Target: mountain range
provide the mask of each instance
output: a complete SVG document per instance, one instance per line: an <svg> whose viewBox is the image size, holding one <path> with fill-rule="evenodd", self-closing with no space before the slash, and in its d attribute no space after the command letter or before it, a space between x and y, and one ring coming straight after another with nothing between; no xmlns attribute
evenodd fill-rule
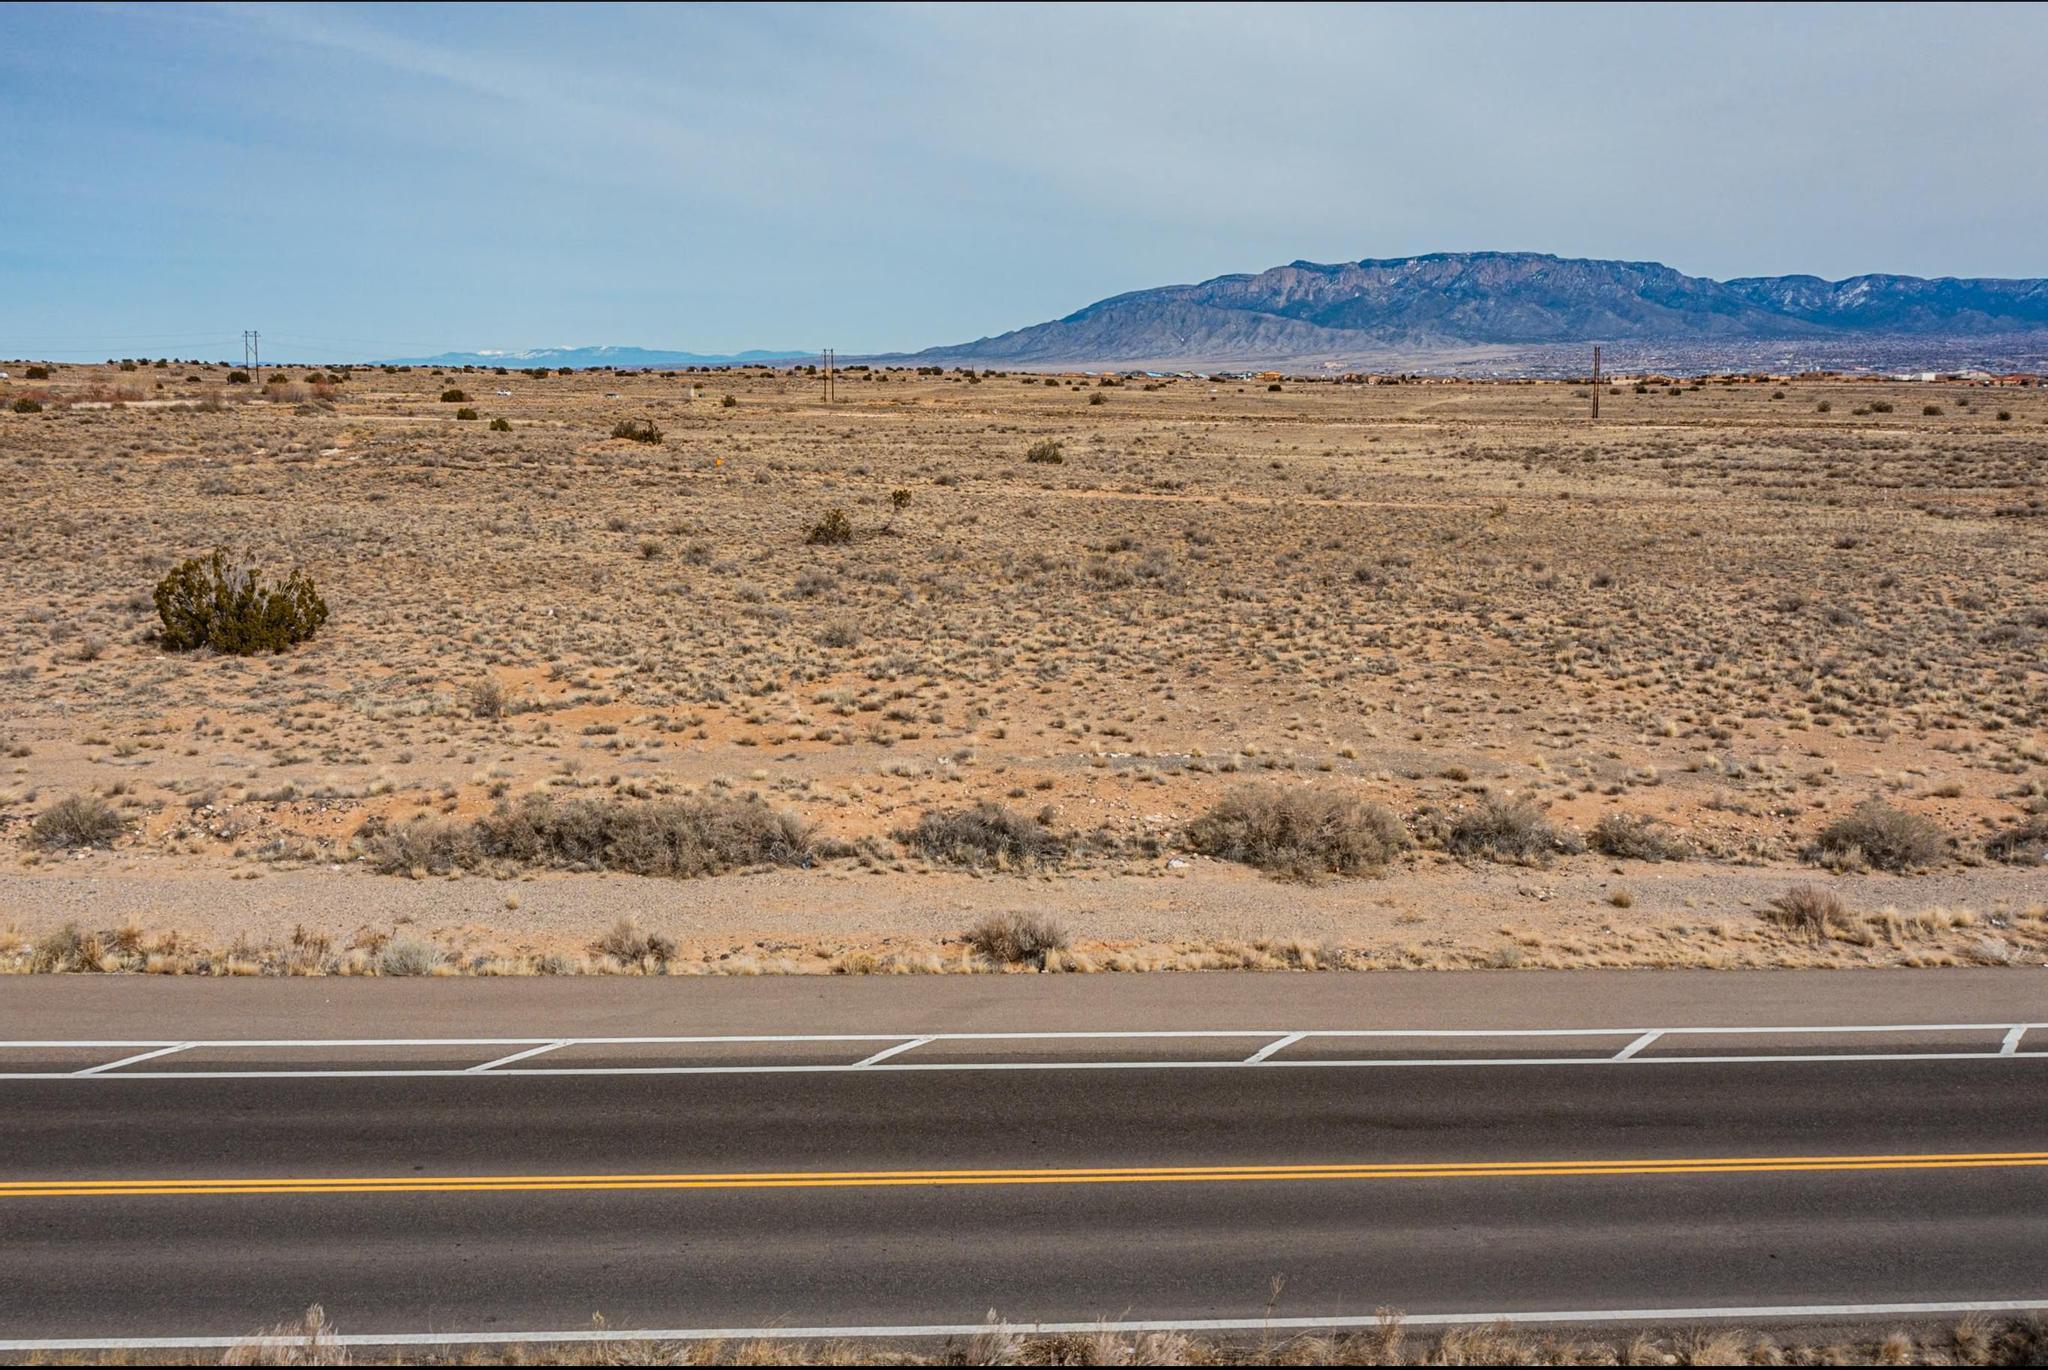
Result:
<svg viewBox="0 0 2048 1370"><path fill-rule="evenodd" d="M1804 275L1717 280L1685 274L1661 263L1571 258L1527 252L1469 252L1326 264L1297 261L1268 270L1117 294L1061 318L962 344L846 360L1007 368L1211 369L1260 367L1456 371L1533 375L1574 374L1586 365L1586 344L1605 343L1612 366L1687 371L1800 367L2048 370L2048 280L1863 275L1835 281ZM445 353L402 361L410 365L666 369L811 361L814 352L755 350L719 355L620 346Z"/></svg>
<svg viewBox="0 0 2048 1370"><path fill-rule="evenodd" d="M561 347L506 351L449 352L429 357L394 359L382 364L444 367L479 366L527 369L566 367L577 369L613 367L633 369L672 369L691 366L771 364L816 358L816 352L753 350L730 354L706 354L625 346L589 346L572 348Z"/></svg>
<svg viewBox="0 0 2048 1370"><path fill-rule="evenodd" d="M1116 295L1059 319L959 345L932 348L903 358L921 363L1029 367L1100 365L1160 367L1368 363L1397 359L1504 357L1520 351L1601 342L1636 351L1677 348L1737 357L1756 344L1791 344L1811 352L1840 352L1844 343L1890 354L1940 351L1925 344L2026 335L2037 350L2048 341L2048 279L1965 279L1870 274L1833 282L1805 275L1717 280L1687 275L1660 263L1565 258L1539 253L1471 252L1327 264L1298 261L1268 270Z"/></svg>

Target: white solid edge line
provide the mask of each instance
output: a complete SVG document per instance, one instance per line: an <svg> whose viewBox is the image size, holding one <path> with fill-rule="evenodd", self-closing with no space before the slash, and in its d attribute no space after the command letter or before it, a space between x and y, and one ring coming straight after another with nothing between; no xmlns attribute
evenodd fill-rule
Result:
<svg viewBox="0 0 2048 1370"><path fill-rule="evenodd" d="M1994 1051L1966 1052L1848 1053L1763 1056L1639 1055L1620 1062L1609 1056L1437 1059L1294 1059L1190 1061L1185 1060L919 1063L887 1062L872 1066L854 1064L609 1067L546 1067L475 1072L469 1069L415 1069L184 1071L117 1072L87 1076L73 1073L0 1072L0 1082L154 1080L431 1078L512 1079L563 1076L657 1076L1009 1071L1072 1070L1161 1070L1488 1067L1525 1067L1589 1065L1778 1064L1933 1061L2048 1062L2048 1053L2016 1054Z"/></svg>
<svg viewBox="0 0 2048 1370"><path fill-rule="evenodd" d="M0 1040L0 1050L183 1047L234 1049L304 1049L463 1046L534 1046L566 1041L589 1045L893 1042L921 1034L897 1033L644 1036L563 1036L430 1038L242 1039L36 1039ZM1480 1038L1635 1037L1652 1031L1668 1035L1820 1035L1837 1033L2012 1032L2048 1027L2048 1023L1981 1023L1697 1026L1549 1028L1386 1029L1303 1029L1301 1036L1319 1038ZM1270 1038L1298 1031L1291 1028L1108 1031L970 1032L924 1034L934 1041L1006 1041L1211 1038Z"/></svg>
<svg viewBox="0 0 2048 1370"><path fill-rule="evenodd" d="M579 1329L562 1331L341 1334L321 1338L325 1343L347 1347L610 1343L679 1341L864 1339L973 1336L993 1332L1019 1335L1052 1334L1304 1330L1375 1326L1381 1322L1380 1313L1335 1316L932 1324L672 1329ZM1688 1323L1701 1321L1924 1316L2048 1310L2048 1299L1993 1300L1626 1309L1560 1310L1402 1314L1397 1321L1405 1328L1510 1324ZM296 1338L259 1335L227 1336L0 1339L0 1352L21 1353L70 1351L217 1349L240 1345L294 1345Z"/></svg>
<svg viewBox="0 0 2048 1370"><path fill-rule="evenodd" d="M869 1069L895 1056L931 1042L933 1037L916 1037L880 1051L854 1064L853 1069Z"/></svg>

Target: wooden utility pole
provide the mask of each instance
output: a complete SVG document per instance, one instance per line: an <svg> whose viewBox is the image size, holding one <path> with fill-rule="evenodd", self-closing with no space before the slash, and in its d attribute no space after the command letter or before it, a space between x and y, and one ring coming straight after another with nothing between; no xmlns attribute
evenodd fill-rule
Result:
<svg viewBox="0 0 2048 1370"><path fill-rule="evenodd" d="M1591 417L1597 421L1600 415L1601 381L1600 373L1601 347L1596 344L1593 348L1592 388L1591 386L1592 402Z"/></svg>

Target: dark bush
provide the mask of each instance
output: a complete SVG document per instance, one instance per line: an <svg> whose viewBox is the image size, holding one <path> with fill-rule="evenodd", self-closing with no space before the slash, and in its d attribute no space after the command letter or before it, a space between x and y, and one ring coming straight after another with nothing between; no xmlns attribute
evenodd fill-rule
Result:
<svg viewBox="0 0 2048 1370"><path fill-rule="evenodd" d="M1571 853L1583 849L1583 844L1572 834L1553 825L1529 801L1505 801L1491 795L1453 821L1445 837L1445 846L1454 853L1466 857L1482 856L1496 861L1539 862L1556 853Z"/></svg>
<svg viewBox="0 0 2048 1370"><path fill-rule="evenodd" d="M249 372L237 369L228 372L226 379L228 384L247 384L251 383L252 378Z"/></svg>
<svg viewBox="0 0 2048 1370"><path fill-rule="evenodd" d="M1051 920L1035 915L1011 913L1006 915L994 915L979 922L965 934L965 940L977 954L996 965L1027 964L1043 967L1050 952L1065 950L1069 942L1067 933Z"/></svg>
<svg viewBox="0 0 2048 1370"><path fill-rule="evenodd" d="M50 370L47 366L31 365L23 372L27 380L48 380L51 376Z"/></svg>
<svg viewBox="0 0 2048 1370"><path fill-rule="evenodd" d="M842 545L851 543L854 539L854 532L851 522L844 510L834 507L826 512L822 519L807 530L805 540L807 545Z"/></svg>
<svg viewBox="0 0 2048 1370"><path fill-rule="evenodd" d="M440 397L442 403L463 403L471 398L464 391L459 388L452 387L443 391Z"/></svg>
<svg viewBox="0 0 2048 1370"><path fill-rule="evenodd" d="M663 437L662 431L649 419L624 419L616 423L611 431L611 437L646 444L659 444Z"/></svg>
<svg viewBox="0 0 2048 1370"><path fill-rule="evenodd" d="M1611 812L1602 816L1590 834L1590 845L1595 850L1617 858L1649 861L1684 860L1692 855L1691 847L1684 837L1659 820L1647 815L1633 815Z"/></svg>
<svg viewBox="0 0 2048 1370"><path fill-rule="evenodd" d="M996 803L983 802L970 809L938 810L925 813L914 828L898 833L896 838L925 858L945 864L972 867L1016 869L1057 865L1066 855L1066 844L1048 827L1052 814L1049 808L1036 817L1018 814Z"/></svg>
<svg viewBox="0 0 2048 1370"><path fill-rule="evenodd" d="M1027 462L1039 464L1062 464L1064 460L1063 445L1060 441L1048 439L1035 444L1027 450L1025 458Z"/></svg>
<svg viewBox="0 0 2048 1370"><path fill-rule="evenodd" d="M474 407L465 407L457 409L454 417L459 421L474 421L480 417L479 412Z"/></svg>
<svg viewBox="0 0 2048 1370"><path fill-rule="evenodd" d="M424 816L396 826L375 818L356 832L356 843L373 869L391 874L489 868L493 865L612 871L650 876L695 877L756 865L804 865L812 858L810 828L793 815L774 810L757 800L719 797L635 801L618 798L586 798L557 802L544 795L532 795L469 823Z"/></svg>
<svg viewBox="0 0 2048 1370"><path fill-rule="evenodd" d="M1992 838L1985 845L1986 855L1995 860L2010 863L2048 863L2048 814L2036 814L2023 823Z"/></svg>
<svg viewBox="0 0 2048 1370"><path fill-rule="evenodd" d="M154 589L154 602L163 625L161 640L169 650L189 650L204 646L236 656L279 651L311 638L328 617L329 609L308 578L296 568L279 587L262 586L258 572L229 562L224 548L216 548L207 559L189 559L166 575Z"/></svg>
<svg viewBox="0 0 2048 1370"><path fill-rule="evenodd" d="M44 407L39 401L26 397L16 399L12 406L13 413L22 414L34 414L43 412Z"/></svg>
<svg viewBox="0 0 2048 1370"><path fill-rule="evenodd" d="M736 397L730 394L727 394L722 397L721 406L727 408L736 407L737 403Z"/></svg>
<svg viewBox="0 0 2048 1370"><path fill-rule="evenodd" d="M488 426L491 432L512 432L512 426L508 420L502 417L496 417L490 421Z"/></svg>
<svg viewBox="0 0 2048 1370"><path fill-rule="evenodd" d="M1945 834L1929 820L1871 798L1822 831L1808 854L1816 863L1837 870L1859 869L1865 865L1890 872L1903 872L1940 863L1946 856Z"/></svg>
<svg viewBox="0 0 2048 1370"><path fill-rule="evenodd" d="M1244 863L1281 878L1313 880L1329 875L1359 875L1377 872L1414 843L1399 817L1383 805L1335 791L1248 785L1225 796L1189 827L1189 843L1195 850L1218 859Z"/></svg>
<svg viewBox="0 0 2048 1370"><path fill-rule="evenodd" d="M111 805L98 796L74 794L59 800L37 816L30 826L29 841L33 846L47 850L56 850L111 846L127 826Z"/></svg>

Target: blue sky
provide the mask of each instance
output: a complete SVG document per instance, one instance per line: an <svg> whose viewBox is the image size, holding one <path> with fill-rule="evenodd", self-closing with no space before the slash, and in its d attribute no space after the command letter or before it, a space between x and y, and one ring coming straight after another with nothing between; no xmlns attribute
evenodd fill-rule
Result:
<svg viewBox="0 0 2048 1370"><path fill-rule="evenodd" d="M241 328L262 328L272 356L338 360L472 348L619 343L709 351L836 346L845 354L959 341L1061 315L1107 294L1284 263L1488 248L1661 260L1695 274L2045 275L2048 103L2039 92L2048 7L1785 8L879 7L312 6L10 5L0 48L0 356L237 355Z"/></svg>

